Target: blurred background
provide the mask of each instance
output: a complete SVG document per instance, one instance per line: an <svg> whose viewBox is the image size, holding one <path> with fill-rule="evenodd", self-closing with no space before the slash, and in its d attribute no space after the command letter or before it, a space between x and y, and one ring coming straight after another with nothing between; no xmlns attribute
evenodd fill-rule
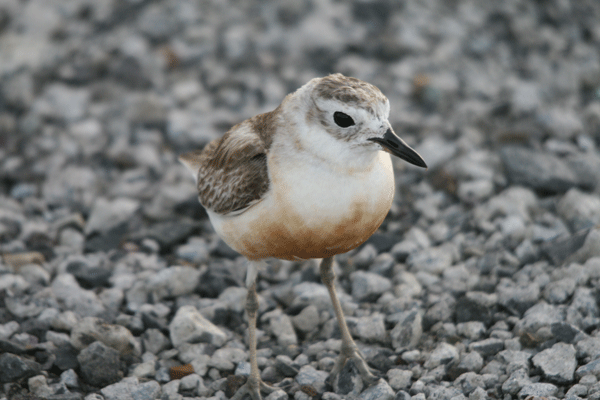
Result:
<svg viewBox="0 0 600 400"><path fill-rule="evenodd" d="M127 328L140 349L155 356L175 346L172 317L181 305L195 305L202 315L227 332L227 342L243 348L243 260L216 237L197 198L194 181L176 159L184 151L200 148L249 116L275 109L285 96L313 78L339 72L376 84L390 100L393 129L426 159L428 172L396 162L397 196L383 227L365 246L339 257L339 277L354 335L375 349L366 353L368 359L400 360L406 349L420 348L397 364L382 363L379 370L402 369L412 371L407 383L391 383L394 393L431 394L466 371L488 373L501 378L482 384L487 394L517 396L528 383L547 382L554 388L537 395L562 396L583 376L574 370L600 357L598 290L600 261L600 3L596 0L521 0L495 1L294 0L272 1L167 0L0 0L0 255L0 339L38 348L46 356L63 347L82 318L93 316ZM262 311L284 310L263 320L260 348L273 347L263 366L279 372L271 361L283 353L295 360L301 350L285 347L328 339L336 329L327 304L320 305L309 331L299 314L319 299L311 297L319 281L314 263L275 262L261 275ZM456 364L473 351L471 343L494 339L498 349L530 349L529 357L568 342L568 369L558 379L541 360L516 385L503 387L515 369L483 349L481 364L435 373L439 360L415 369L434 354L439 343L452 342ZM116 380L94 381L84 373L86 363L75 358L85 346L77 342L71 353L73 364L48 364L50 386L65 371L76 370L83 382L74 392L108 385ZM169 368L195 358L175 356L129 360L120 376L128 376L141 361L155 360L155 371L140 376L165 384ZM234 372L230 365L204 363L205 396L217 394L217 384ZM416 315L420 330L390 332L409 315ZM293 340L281 338L275 320L287 320ZM551 330L554 323L572 330L570 339ZM34 355L12 349L21 361ZM34 373L0 379L11 383ZM461 382L451 384L470 395Z"/></svg>

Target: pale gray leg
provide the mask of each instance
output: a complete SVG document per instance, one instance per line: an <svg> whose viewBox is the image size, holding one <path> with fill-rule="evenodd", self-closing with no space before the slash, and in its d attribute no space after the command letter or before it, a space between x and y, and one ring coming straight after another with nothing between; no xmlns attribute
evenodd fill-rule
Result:
<svg viewBox="0 0 600 400"><path fill-rule="evenodd" d="M369 384L374 383L379 379L371 372L357 346L351 336L346 323L342 308L335 289L335 274L333 270L333 257L322 259L320 267L320 273L322 281L326 286L329 292L338 323L342 338L342 345L340 354L332 370L329 378L332 382L335 377L341 370L348 359L353 359L363 379Z"/></svg>
<svg viewBox="0 0 600 400"><path fill-rule="evenodd" d="M251 371L247 381L234 395L230 400L241 400L248 393L252 400L262 400L260 392L271 393L276 389L267 385L261 380L260 373L257 362L257 350L256 333L257 313L259 305L255 282L258 264L251 262L248 268L248 280L247 278L248 291L245 308L247 313L249 322L248 331L248 335L250 354Z"/></svg>

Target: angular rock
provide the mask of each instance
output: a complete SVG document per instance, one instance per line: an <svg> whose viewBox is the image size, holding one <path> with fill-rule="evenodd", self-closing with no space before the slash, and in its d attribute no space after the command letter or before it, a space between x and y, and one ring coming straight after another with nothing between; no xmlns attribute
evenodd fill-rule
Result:
<svg viewBox="0 0 600 400"><path fill-rule="evenodd" d="M158 299L169 298L192 293L198 284L201 271L196 268L179 266L173 266L160 271L149 279L148 284L148 289L155 293Z"/></svg>
<svg viewBox="0 0 600 400"><path fill-rule="evenodd" d="M11 383L21 379L23 379L34 376L40 373L42 367L38 363L16 355L8 353L0 354L0 383Z"/></svg>
<svg viewBox="0 0 600 400"><path fill-rule="evenodd" d="M109 324L98 318L94 317L88 317L82 319L79 324L75 326L71 333L71 344L80 351L95 341L99 341L116 350L123 355L137 355L141 354L138 343L128 329L120 325Z"/></svg>
<svg viewBox="0 0 600 400"><path fill-rule="evenodd" d="M524 148L508 146L502 149L500 154L508 180L513 184L526 186L543 193L562 193L579 184L577 177L568 165L568 164L557 157L550 154L537 152Z"/></svg>
<svg viewBox="0 0 600 400"><path fill-rule="evenodd" d="M549 397L553 396L558 392L558 388L554 385L547 383L534 383L525 385L519 392L518 395L521 400L529 396L540 397Z"/></svg>
<svg viewBox="0 0 600 400"><path fill-rule="evenodd" d="M533 357L532 362L536 367L541 369L545 377L551 382L558 384L565 384L573 381L575 369L577 365L576 354L575 348L571 344L557 343L549 349L544 350Z"/></svg>
<svg viewBox="0 0 600 400"><path fill-rule="evenodd" d="M103 344L97 340L81 351L77 358L80 365L81 377L90 385L96 387L103 387L119 381L123 375L120 369L121 365L118 351Z"/></svg>
<svg viewBox="0 0 600 400"><path fill-rule="evenodd" d="M352 276L352 297L358 301L374 302L385 292L391 289L392 285L389 279L374 273L361 271L357 271Z"/></svg>
<svg viewBox="0 0 600 400"><path fill-rule="evenodd" d="M226 334L200 314L194 306L184 306L179 308L175 316L169 326L170 336L172 344L176 347L184 343L207 342L219 347L223 345L227 339Z"/></svg>
<svg viewBox="0 0 600 400"><path fill-rule="evenodd" d="M423 331L421 314L417 310L413 310L400 313L397 324L390 333L393 347L398 351L416 346L420 339Z"/></svg>

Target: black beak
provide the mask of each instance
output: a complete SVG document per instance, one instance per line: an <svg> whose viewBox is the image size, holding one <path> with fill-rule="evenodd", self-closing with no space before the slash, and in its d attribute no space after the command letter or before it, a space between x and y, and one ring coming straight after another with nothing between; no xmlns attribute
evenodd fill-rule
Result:
<svg viewBox="0 0 600 400"><path fill-rule="evenodd" d="M390 153L412 164L423 168L427 168L426 163L420 155L393 132L391 128L388 128L383 138L370 138L369 140L378 143L386 150Z"/></svg>

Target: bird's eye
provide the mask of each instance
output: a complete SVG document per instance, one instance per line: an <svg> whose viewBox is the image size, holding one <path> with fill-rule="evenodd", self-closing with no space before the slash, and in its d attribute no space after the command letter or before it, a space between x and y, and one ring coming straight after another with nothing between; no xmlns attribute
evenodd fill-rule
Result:
<svg viewBox="0 0 600 400"><path fill-rule="evenodd" d="M334 112L334 120L337 125L343 128L349 127L350 126L355 125L355 123L353 119L348 115L342 112Z"/></svg>

